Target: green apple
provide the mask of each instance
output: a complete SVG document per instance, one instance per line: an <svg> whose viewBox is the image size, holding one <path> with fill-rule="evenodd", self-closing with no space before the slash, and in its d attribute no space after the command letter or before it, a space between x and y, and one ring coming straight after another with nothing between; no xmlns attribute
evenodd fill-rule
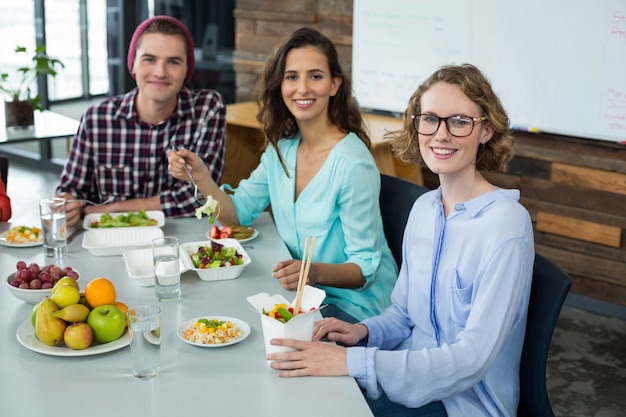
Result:
<svg viewBox="0 0 626 417"><path fill-rule="evenodd" d="M77 287L70 285L63 285L51 294L50 299L61 309L69 305L76 304L80 301L80 293Z"/></svg>
<svg viewBox="0 0 626 417"><path fill-rule="evenodd" d="M94 338L94 334L92 328L85 322L70 324L65 330L63 339L66 346L71 349L77 350L81 350L91 346Z"/></svg>
<svg viewBox="0 0 626 417"><path fill-rule="evenodd" d="M124 332L126 325L126 319L124 314L118 307L111 305L104 305L94 308L88 315L87 322L92 329L94 334L94 340L99 343L107 343L118 339Z"/></svg>

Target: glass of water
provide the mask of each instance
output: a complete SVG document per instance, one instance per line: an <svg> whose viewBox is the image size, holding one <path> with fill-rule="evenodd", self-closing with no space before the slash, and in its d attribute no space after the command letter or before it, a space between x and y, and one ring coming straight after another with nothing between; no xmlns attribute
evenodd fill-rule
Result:
<svg viewBox="0 0 626 417"><path fill-rule="evenodd" d="M62 198L47 198L40 201L40 215L43 234L43 244L45 256L59 258L67 254L67 236L66 223L65 200Z"/></svg>
<svg viewBox="0 0 626 417"><path fill-rule="evenodd" d="M153 263L154 267L155 283L155 290L156 296L159 301L173 299L180 299L181 295L179 257L179 238L172 236L164 236L152 240Z"/></svg>
<svg viewBox="0 0 626 417"><path fill-rule="evenodd" d="M141 380L149 380L159 377L161 372L160 367L160 308L152 305L130 306L127 312L129 330L131 337L131 342L130 347L131 351L132 371L134 377Z"/></svg>

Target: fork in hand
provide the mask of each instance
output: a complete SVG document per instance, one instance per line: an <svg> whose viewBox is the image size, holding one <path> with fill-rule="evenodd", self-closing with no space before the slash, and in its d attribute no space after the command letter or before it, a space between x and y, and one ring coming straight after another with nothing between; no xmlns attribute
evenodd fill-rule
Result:
<svg viewBox="0 0 626 417"><path fill-rule="evenodd" d="M194 187L194 197L196 200L200 205L204 205L207 201L207 200L199 189L195 180L187 166L186 163L183 163L183 167L190 179L190 181ZM171 149L175 151L179 149L177 146L172 146Z"/></svg>

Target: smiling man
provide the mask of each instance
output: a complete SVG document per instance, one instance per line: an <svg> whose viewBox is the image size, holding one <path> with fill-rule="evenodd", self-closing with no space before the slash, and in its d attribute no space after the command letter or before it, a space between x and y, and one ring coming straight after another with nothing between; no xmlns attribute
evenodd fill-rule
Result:
<svg viewBox="0 0 626 417"><path fill-rule="evenodd" d="M183 23L170 16L155 16L141 23L134 32L128 50L128 68L138 86L126 94L108 98L86 110L72 144L69 156L56 191L58 196L68 199L86 199L96 202L111 202L100 206L89 206L76 202L66 204L68 227L77 224L84 215L93 212L114 211L163 210L168 217L193 215L196 204L191 183L173 178L167 171L167 150L174 146L191 150L201 156L215 182L219 182L223 171L225 151L225 106L221 94L211 89L192 90L184 86L192 77L194 69L194 45L190 32Z"/></svg>

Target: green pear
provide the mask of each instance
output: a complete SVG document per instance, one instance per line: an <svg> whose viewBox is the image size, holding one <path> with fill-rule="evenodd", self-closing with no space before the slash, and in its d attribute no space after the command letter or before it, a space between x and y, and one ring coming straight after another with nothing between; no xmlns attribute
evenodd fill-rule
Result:
<svg viewBox="0 0 626 417"><path fill-rule="evenodd" d="M37 310L35 328L35 332L37 339L46 345L51 346L55 346L59 344L63 341L64 334L67 324L64 320L54 317L53 313L59 309L57 305L49 298L46 298L39 303Z"/></svg>
<svg viewBox="0 0 626 417"><path fill-rule="evenodd" d="M80 294L79 290L75 287L71 285L63 285L50 295L50 299L57 305L60 310L70 305L77 304L80 299Z"/></svg>
<svg viewBox="0 0 626 417"><path fill-rule="evenodd" d="M90 311L87 307L82 304L71 304L59 310L55 311L52 315L57 318L59 318L71 323L85 322L88 316Z"/></svg>
<svg viewBox="0 0 626 417"><path fill-rule="evenodd" d="M64 285L71 285L78 289L79 287L78 282L74 279L70 277L67 276L60 278L54 286L52 290L53 294L56 290Z"/></svg>

